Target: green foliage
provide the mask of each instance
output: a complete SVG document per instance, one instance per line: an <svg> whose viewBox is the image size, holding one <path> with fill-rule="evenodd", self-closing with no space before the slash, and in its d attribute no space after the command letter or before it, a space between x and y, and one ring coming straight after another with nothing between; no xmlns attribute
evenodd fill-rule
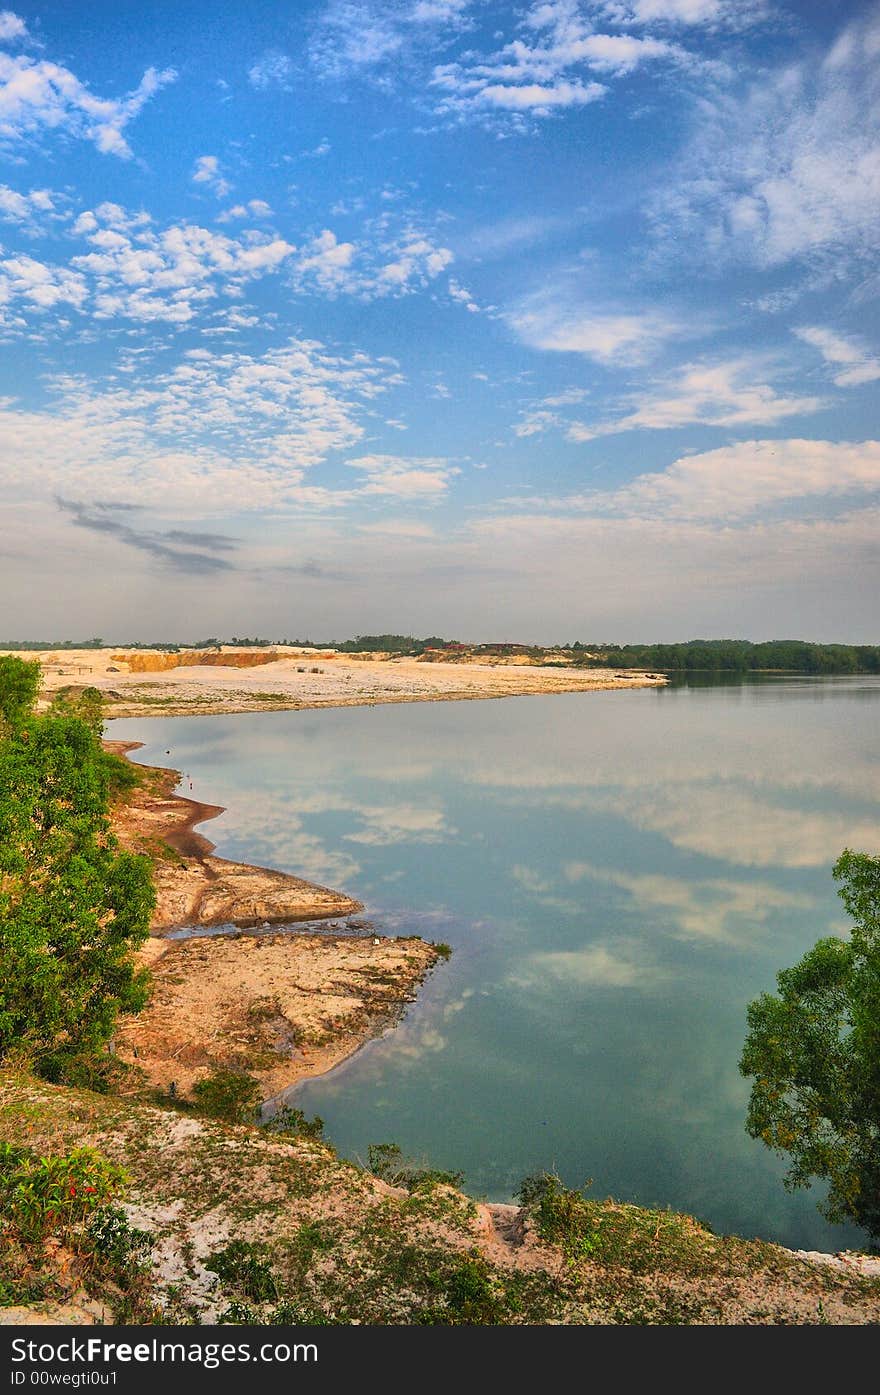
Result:
<svg viewBox="0 0 880 1395"><path fill-rule="evenodd" d="M520 1200L541 1238L560 1246L570 1265L576 1266L586 1261L635 1273L682 1271L693 1274L699 1272L716 1246L711 1231L689 1216L669 1211L651 1210L625 1204L589 1200L582 1191L566 1188L557 1175L544 1172L526 1177L520 1187Z"/></svg>
<svg viewBox="0 0 880 1395"><path fill-rule="evenodd" d="M319 1116L309 1119L302 1110L286 1105L278 1109L265 1123L264 1131L271 1134L310 1138L318 1140L323 1140L324 1120Z"/></svg>
<svg viewBox="0 0 880 1395"><path fill-rule="evenodd" d="M82 1247L97 1259L118 1273L123 1272L130 1268L139 1268L153 1245L152 1233L131 1227L125 1212L120 1208L107 1205L97 1210L88 1223L84 1232Z"/></svg>
<svg viewBox="0 0 880 1395"><path fill-rule="evenodd" d="M464 1174L456 1171L446 1171L419 1165L405 1159L400 1147L394 1143L370 1144L368 1152L370 1170L377 1176L392 1185L404 1188L410 1192L440 1184L458 1187L463 1183Z"/></svg>
<svg viewBox="0 0 880 1395"><path fill-rule="evenodd" d="M853 921L850 940L820 939L798 964L777 974L778 994L764 994L748 1006L749 1031L740 1064L741 1073L753 1079L747 1121L747 1132L791 1159L785 1185L791 1189L805 1187L815 1178L828 1182L828 1197L823 1209L832 1221L854 1221L876 1239L880 1238L880 858L846 850L837 861L833 876L841 882L840 895Z"/></svg>
<svg viewBox="0 0 880 1395"><path fill-rule="evenodd" d="M69 685L56 690L49 707L49 715L75 717L82 721L99 736L103 729L103 711L104 697L100 690L92 686Z"/></svg>
<svg viewBox="0 0 880 1395"><path fill-rule="evenodd" d="M205 1267L217 1274L221 1286L235 1296L257 1302L276 1300L280 1297L278 1282L267 1256L266 1246L251 1244L236 1238L223 1249L211 1255L205 1262Z"/></svg>
<svg viewBox="0 0 880 1395"><path fill-rule="evenodd" d="M77 1148L64 1155L38 1157L27 1149L0 1142L0 1217L27 1241L41 1241L51 1234L66 1237L118 1193L126 1180L125 1172L90 1148Z"/></svg>
<svg viewBox="0 0 880 1395"><path fill-rule="evenodd" d="M383 634L381 635L360 635L351 640L345 641L334 646L341 652L383 652L404 655L418 655L432 648L441 649L451 643L439 637L433 636L423 639L397 634Z"/></svg>
<svg viewBox="0 0 880 1395"><path fill-rule="evenodd" d="M258 1082L247 1073L221 1067L199 1081L193 1087L192 1092L199 1110L210 1117L232 1123L242 1124L254 1122L261 1102L261 1094Z"/></svg>
<svg viewBox="0 0 880 1395"><path fill-rule="evenodd" d="M23 717L0 744L0 1058L16 1047L31 1053L37 1066L50 1059L57 1077L60 1058L98 1051L111 1037L118 1012L138 1010L146 1000L147 976L135 967L132 950L146 938L155 897L149 860L121 850L109 829L107 762L96 733L78 717Z"/></svg>
<svg viewBox="0 0 880 1395"><path fill-rule="evenodd" d="M40 666L37 662L21 660L12 656L0 656L0 737L9 729L14 730L32 710L36 702L41 680Z"/></svg>
<svg viewBox="0 0 880 1395"><path fill-rule="evenodd" d="M774 671L814 674L831 673L880 673L880 646L855 646L835 644L817 644L796 640L782 640L754 643L743 640L695 640L683 643L635 645L573 645L577 662L587 667L608 666L620 668L657 669L673 673L700 672L736 673ZM584 651L596 657L587 657Z"/></svg>

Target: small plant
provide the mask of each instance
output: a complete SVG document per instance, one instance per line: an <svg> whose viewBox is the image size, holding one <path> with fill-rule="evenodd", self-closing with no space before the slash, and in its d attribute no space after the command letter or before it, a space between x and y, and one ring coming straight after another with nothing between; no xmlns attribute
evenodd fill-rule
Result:
<svg viewBox="0 0 880 1395"><path fill-rule="evenodd" d="M446 942L431 942L439 958L447 961L451 956L453 951L451 946Z"/></svg>
<svg viewBox="0 0 880 1395"><path fill-rule="evenodd" d="M88 1224L84 1233L84 1247L97 1258L120 1271L132 1265L137 1266L153 1246L153 1238L150 1233L131 1226L123 1209L107 1206L97 1211Z"/></svg>
<svg viewBox="0 0 880 1395"><path fill-rule="evenodd" d="M269 1134L300 1136L319 1140L323 1140L324 1120L319 1116L309 1119L302 1110L285 1105L277 1110L265 1123L264 1128Z"/></svg>
<svg viewBox="0 0 880 1395"><path fill-rule="evenodd" d="M74 1149L69 1154L38 1158L27 1150L3 1143L0 1147L0 1211L26 1241L41 1241L51 1234L65 1236L76 1229L93 1213L118 1194L126 1180L125 1172L91 1148Z"/></svg>
<svg viewBox="0 0 880 1395"><path fill-rule="evenodd" d="M239 1124L255 1122L261 1099L259 1083L249 1074L221 1067L197 1082L193 1087L192 1092L199 1110L210 1117L232 1123Z"/></svg>
<svg viewBox="0 0 880 1395"><path fill-rule="evenodd" d="M457 1187L462 1185L465 1175L461 1172L435 1169L417 1164L405 1159L400 1147L395 1143L371 1144L368 1151L370 1171L391 1185L402 1187L411 1192L423 1188L441 1184Z"/></svg>
<svg viewBox="0 0 880 1395"><path fill-rule="evenodd" d="M206 1262L206 1267L218 1275L221 1285L237 1296L256 1302L279 1299L280 1295L277 1280L271 1266L266 1257L266 1247L253 1245L241 1240L234 1240L222 1250L211 1255Z"/></svg>

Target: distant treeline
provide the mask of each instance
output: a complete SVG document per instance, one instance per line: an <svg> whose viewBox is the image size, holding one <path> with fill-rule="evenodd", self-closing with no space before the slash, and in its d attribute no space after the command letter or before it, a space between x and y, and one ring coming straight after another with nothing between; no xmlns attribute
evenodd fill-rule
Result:
<svg viewBox="0 0 880 1395"><path fill-rule="evenodd" d="M831 673L880 673L880 646L857 646L837 644L819 644L796 640L782 640L754 643L743 640L696 640L684 643L636 645L597 645L576 643L570 647L584 666L612 666L617 668L657 669L669 672L731 672L735 673L777 671L812 674Z"/></svg>
<svg viewBox="0 0 880 1395"><path fill-rule="evenodd" d="M698 640L668 644L623 645L578 642L546 647L508 642L470 644L437 636L421 638L398 634L362 635L343 641L334 640L242 638L221 639L214 637L183 646L164 642L151 643L133 642L120 647L175 652L181 648L212 649L222 645L271 648L284 646L334 649L343 653L385 653L416 657L431 651L462 657L501 656L540 659L547 655L549 663L559 662L559 655L569 655L578 666L658 670L672 673L705 672L739 673L769 671L812 674L880 673L880 645L819 644L800 640L779 640L756 643L745 640ZM105 640L95 638L84 641L0 641L0 650L94 649L106 647Z"/></svg>

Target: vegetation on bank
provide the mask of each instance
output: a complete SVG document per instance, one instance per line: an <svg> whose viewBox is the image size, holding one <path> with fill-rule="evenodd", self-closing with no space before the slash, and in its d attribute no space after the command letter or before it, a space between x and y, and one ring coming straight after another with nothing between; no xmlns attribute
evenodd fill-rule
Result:
<svg viewBox="0 0 880 1395"><path fill-rule="evenodd" d="M676 643L627 644L576 642L551 646L506 642L467 643L437 636L424 637L391 633L359 636L344 641L285 638L238 637L202 639L186 646L164 642L130 642L124 648L178 653L181 649L208 650L222 647L271 648L288 646L333 649L341 653L373 653L416 658L431 655L456 659L515 658L552 664L561 661L587 667L658 670L674 674L697 673L741 674L767 672L815 674L880 673L880 645L825 644L799 640L778 640L755 643L738 639L698 640ZM106 647L100 638L87 641L0 641L0 650L95 649Z"/></svg>
<svg viewBox="0 0 880 1395"><path fill-rule="evenodd" d="M785 1184L791 1189L808 1186L815 1178L829 1184L823 1209L831 1221L851 1221L865 1229L874 1241L880 1241L880 858L846 850L837 861L833 874L841 884L840 895L853 922L849 938L823 938L794 966L777 974L778 994L764 994L748 1007L749 1032L741 1061L742 1074L753 1078L747 1123L748 1132L791 1160Z"/></svg>
<svg viewBox="0 0 880 1395"><path fill-rule="evenodd" d="M0 1060L13 1053L50 1079L70 1078L107 1050L119 1012L136 1011L146 1000L146 979L135 963L134 950L146 938L155 897L149 860L121 850L109 826L110 801L132 778L124 764L103 751L100 741L100 695L77 692L69 702L60 693L45 716L33 715L40 677L38 665L7 657L0 660Z"/></svg>
<svg viewBox="0 0 880 1395"><path fill-rule="evenodd" d="M39 1240L16 1239L6 1215L0 1215L2 1254L17 1256L2 1303L101 1302L106 1321L446 1325L550 1323L875 1323L880 1315L880 1281L807 1264L776 1245L718 1236L692 1217L591 1199L551 1178L525 1185L520 1207L483 1208L441 1180L413 1177L409 1186L390 1185L339 1157L324 1141L299 1130L273 1135L254 1125L235 1126L119 1097L53 1085L9 1071L0 1078L0 1137L18 1146L24 1129L35 1158L66 1159L73 1149L96 1149L110 1167L123 1169L127 1178L95 1212ZM100 1223L105 1253L99 1264L86 1248Z"/></svg>
<svg viewBox="0 0 880 1395"><path fill-rule="evenodd" d="M588 667L604 666L656 670L673 673L706 672L741 674L752 672L778 672L816 674L880 673L880 645L820 644L797 640L780 640L755 643L744 640L695 640L684 643L635 645L572 645L571 649L576 661Z"/></svg>

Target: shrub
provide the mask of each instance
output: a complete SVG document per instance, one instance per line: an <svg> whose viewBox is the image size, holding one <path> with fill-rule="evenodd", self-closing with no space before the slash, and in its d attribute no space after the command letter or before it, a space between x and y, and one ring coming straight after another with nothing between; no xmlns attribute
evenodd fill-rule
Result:
<svg viewBox="0 0 880 1395"><path fill-rule="evenodd" d="M197 1082L193 1087L192 1092L200 1111L209 1117L238 1124L255 1122L261 1101L261 1092L257 1081L247 1073L221 1067Z"/></svg>
<svg viewBox="0 0 880 1395"><path fill-rule="evenodd" d="M91 1148L77 1148L66 1154L39 1158L28 1150L0 1143L0 1212L15 1231L27 1241L39 1241L53 1234L64 1236L79 1228L87 1219L119 1193L126 1179L124 1171Z"/></svg>

